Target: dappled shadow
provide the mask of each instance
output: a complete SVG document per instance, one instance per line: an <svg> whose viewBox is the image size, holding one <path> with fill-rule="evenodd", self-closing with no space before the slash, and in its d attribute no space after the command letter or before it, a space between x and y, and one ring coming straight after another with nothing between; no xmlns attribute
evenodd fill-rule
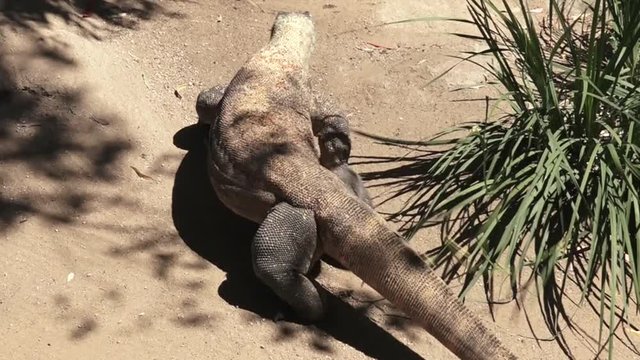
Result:
<svg viewBox="0 0 640 360"><path fill-rule="evenodd" d="M71 340L79 340L83 339L89 335L93 331L97 328L97 323L94 319L90 318L86 318L81 321L76 327L76 329L72 330L70 336Z"/></svg>
<svg viewBox="0 0 640 360"><path fill-rule="evenodd" d="M387 145L408 150L410 154L402 157L384 156L361 156L353 164L366 165L376 165L376 169L361 174L364 181L376 183L368 187L384 187L387 191L380 203L401 199L403 204L401 209L386 214L388 220L401 223L399 231L409 239L420 229L439 227L440 243L423 254L440 273L445 282L450 283L456 279L467 285L474 279L475 272L466 272L470 268L478 270L477 264L470 263L468 253L473 253L478 242L478 235L486 224L482 221L492 214L489 204L479 204L473 211L453 211L441 216L432 216L426 220L421 217L430 212L438 194L433 190L450 179L434 176L432 170L439 164L441 152L425 148L412 148L400 142L381 142ZM608 297L597 284L586 284L587 266L586 250L573 248L567 251L568 262L558 261L547 277L545 282L541 281L540 273L529 272L517 278L517 283L510 283L509 292L506 299L497 299L499 291L494 285L499 282L494 276L500 271L490 272L495 269L488 269L481 277L486 301L492 317L496 306L514 302L525 315L532 337L537 343L553 340L567 357L575 358L568 340L570 336L605 350L604 345L600 345L593 329L583 328L581 319L574 318L572 313L586 304L591 307L596 317L605 316L604 328L621 328L613 336L632 353L639 355L638 348L628 336L622 323L635 331L636 327L623 319L623 307L616 305L614 323L608 319L609 314L598 306L602 296ZM537 290L536 297L539 313L551 337L540 336L530 321L528 305L520 299L533 283ZM535 233L532 237L537 243L542 239L550 245L565 240L559 228L547 227L545 233ZM518 207L503 208L505 223L517 215ZM560 224L571 215L555 212L546 215L555 219L554 224ZM502 239L489 237L483 249L496 249ZM581 289L590 286L592 290L581 300ZM631 276L627 275L626 284L620 286L625 289L630 289ZM502 220L496 223L495 227L503 230L506 226ZM513 265L517 259L514 255L510 260ZM454 198L457 194L449 193L447 197ZM466 253L455 251L451 249L463 249ZM627 298L631 300L631 294L626 294ZM518 256L526 256L519 251ZM636 305L630 300L632 307Z"/></svg>
<svg viewBox="0 0 640 360"><path fill-rule="evenodd" d="M95 38L100 38L99 30L105 30L102 26L89 20L98 19L109 25L134 29L139 21L152 19L154 16L161 15L173 18L181 18L182 14L166 10L158 1L152 0L68 0L64 1L56 0L5 0L4 9L0 9L4 12L5 18L0 21L0 26L5 25L33 30L38 26L49 24L51 16L57 17L69 25L74 26L81 30L83 34ZM173 0L185 2L189 0Z"/></svg>
<svg viewBox="0 0 640 360"><path fill-rule="evenodd" d="M90 202L102 201L97 194L82 192L78 184L82 182L99 183L114 182L117 177L115 172L123 156L133 148L125 135L109 131L108 126L116 124L121 120L111 115L81 110L87 90L80 88L63 88L53 79L38 82L28 75L36 61L46 61L47 68L71 69L77 66L68 45L51 36L43 36L43 29L47 29L54 18L60 19L86 37L97 38L104 31L121 28L133 28L138 21L150 19L157 15L176 17L181 15L168 11L154 0L71 0L67 1L47 0L5 0L0 3L0 38L12 31L16 31L29 50L23 53L7 48L6 41L0 42L0 231L5 231L35 215L52 222L72 222L74 217L86 210ZM39 72L47 72L46 68L40 68Z"/></svg>
<svg viewBox="0 0 640 360"><path fill-rule="evenodd" d="M26 221L30 215L38 215L54 222L71 222L73 216L85 210L88 202L95 200L97 194L88 194L73 186L73 182L89 181L96 182L110 182L115 180L114 170L119 159L132 148L125 138L104 133L89 120L75 115L68 109L83 100L79 92L64 92L43 86L40 90L27 87L18 89L9 87L5 88L8 95L0 99L0 174L3 186L0 196L0 231L6 230L17 222ZM44 180L49 186L35 186L30 183ZM21 172L26 178L22 179L16 178ZM12 188L7 188L11 181L16 182Z"/></svg>
<svg viewBox="0 0 640 360"><path fill-rule="evenodd" d="M87 339L98 330L99 326L97 319L97 315L91 313L85 308L74 306L69 296L59 293L53 297L51 304L53 311L58 314L57 319L67 330L69 340L76 342L83 341ZM109 296L121 296L119 291L111 289L106 296L101 296L102 300L117 301L109 298Z"/></svg>
<svg viewBox="0 0 640 360"><path fill-rule="evenodd" d="M229 303L254 313L264 318L273 319L283 316L287 321L277 323L280 330L279 340L296 336L296 329L289 325L289 321L301 323L289 308L255 277L250 260L250 242L257 229L257 225L234 214L219 201L209 183L205 163L205 150L203 141L207 129L196 124L180 130L174 137L174 144L189 151L185 156L176 173L173 191L172 213L174 224L180 236L187 245L198 254L226 272L226 279L219 287L219 295ZM380 359L422 359L418 355L362 314L363 310L354 309L332 294L323 290L328 306L328 318L308 328L315 334L310 346L321 352L332 352L324 338L328 335L355 348L369 356Z"/></svg>
<svg viewBox="0 0 640 360"><path fill-rule="evenodd" d="M381 202L385 203L395 199L403 199L403 206L400 210L387 214L387 219L402 223L399 231L409 240L420 229L438 226L440 235L440 244L425 252L423 256L429 259L432 266L439 270L444 281L448 284L455 280L460 280L466 286L474 279L474 272L466 272L468 265L467 258L449 249L454 248L473 250L482 221L489 213L486 208L479 208L473 213L460 211L436 218L435 216L424 222L422 215L430 211L434 195L433 189L445 180L430 175L429 170L437 164L439 153L420 149L412 149L414 154L401 158L386 156L362 156L357 163L385 167L363 173L362 178L366 181L375 181L377 186L383 186L392 190ZM568 357L572 358L571 350L567 343L561 324L569 324L567 331L574 330L563 301L567 300L563 290L556 283L553 275L545 286L539 286L541 290L537 300L544 321L555 342ZM503 300L496 299L495 278L491 276L482 276L484 293L491 316L495 320L495 305L516 302L528 318L527 307L516 298L521 288L511 287L511 296ZM537 342L541 341L534 329L529 322L529 329ZM498 245L491 238L487 248L493 248ZM392 143L392 146L401 147L401 144Z"/></svg>

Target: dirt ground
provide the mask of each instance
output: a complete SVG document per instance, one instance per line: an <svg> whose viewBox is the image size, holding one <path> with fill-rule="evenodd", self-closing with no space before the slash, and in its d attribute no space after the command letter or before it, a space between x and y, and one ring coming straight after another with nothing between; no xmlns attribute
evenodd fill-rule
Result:
<svg viewBox="0 0 640 360"><path fill-rule="evenodd" d="M473 65L464 65L427 87L427 82L457 61L447 56L461 50L478 49L482 46L444 33L469 29L449 22L375 26L384 22L424 16L465 16L464 1L422 0L318 1L183 0L95 1L99 5L84 14L81 9L92 1L75 1L76 8L59 1L0 1L8 11L0 15L0 333L0 359L364 359L455 359L442 345L395 311L350 273L324 265L319 279L330 290L330 317L313 326L296 323L282 303L254 278L249 261L248 243L257 226L237 218L218 203L207 182L201 144L184 129L195 122L195 97L202 88L229 81L246 58L268 40L270 26L277 10L309 10L317 23L318 42L312 65L314 84L338 99L348 109L352 126L369 132L417 139L459 122L483 117L483 101L456 101L463 99L481 99L489 90L475 86L486 79ZM494 322L480 287L466 301L521 359L567 359L559 343L550 335L533 293L520 302L494 306ZM596 358L597 324L592 309L567 306L568 313L579 326L572 330L560 323L567 344L576 359ZM355 137L354 155L382 155L392 151L363 137ZM423 231L413 245L423 249L438 244L436 231ZM616 341L616 359L638 358L632 346ZM628 344L640 338L620 332L620 338ZM381 206L387 211L399 204ZM374 195L386 189L372 188Z"/></svg>

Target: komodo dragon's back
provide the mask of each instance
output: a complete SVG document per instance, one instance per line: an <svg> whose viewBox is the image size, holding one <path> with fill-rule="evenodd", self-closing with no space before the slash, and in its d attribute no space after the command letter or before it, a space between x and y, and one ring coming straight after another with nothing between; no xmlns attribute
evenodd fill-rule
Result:
<svg viewBox="0 0 640 360"><path fill-rule="evenodd" d="M221 115L216 135L220 139L227 138L230 146L237 145L236 151L242 153L247 151L247 145L241 139L247 139L256 148L255 142L260 141L271 144L282 139L303 138L313 141L309 118L312 99L308 82L308 70L309 58L315 43L315 35L310 17L303 14L288 14L279 18L272 30L272 38L268 45L263 48L245 63L228 86L221 105ZM298 117L292 118L292 113L297 113ZM228 152L234 151L229 147Z"/></svg>
<svg viewBox="0 0 640 360"><path fill-rule="evenodd" d="M309 60L315 43L314 26L309 14L281 13L276 18L269 43L246 62L227 87L221 102L219 114L211 126L209 144L209 168L214 189L222 202L236 213L261 224L252 242L252 260L257 276L301 315L311 319L318 319L323 313L322 301L314 284L305 276L311 265L323 251L337 260L419 323L460 358L469 360L516 359L483 324L476 315L463 306L430 267L390 229L382 217L348 190L335 174L320 165L312 131L312 120L325 118L314 106L308 79Z"/></svg>

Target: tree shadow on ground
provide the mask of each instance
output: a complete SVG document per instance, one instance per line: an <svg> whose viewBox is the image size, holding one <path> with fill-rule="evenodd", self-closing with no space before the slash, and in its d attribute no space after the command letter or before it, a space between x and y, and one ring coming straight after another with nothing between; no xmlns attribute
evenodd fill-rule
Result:
<svg viewBox="0 0 640 360"><path fill-rule="evenodd" d="M97 18L107 25L132 29L136 27L140 20L149 20L158 15L174 18L181 18L181 14L167 10L155 0L5 0L4 8L0 8L6 16L0 24L20 28L34 30L39 26L48 24L52 16L60 19L66 23L82 30L82 34L95 38L100 38L98 31L102 26L90 21ZM188 0L172 0L176 2L191 2Z"/></svg>
<svg viewBox="0 0 640 360"><path fill-rule="evenodd" d="M257 225L234 214L219 201L209 183L205 162L206 156L203 140L206 135L206 128L196 125L192 125L181 130L174 136L174 144L188 151L181 163L176 173L172 197L172 215L175 227L183 241L195 252L227 273L227 279L219 286L219 295L229 303L268 319L275 319L281 311L287 320L279 323L281 337L289 337L294 335L295 329L286 322L299 322L286 305L255 277L250 260L250 242L257 229ZM328 302L328 318L308 328L314 333L314 339L310 345L320 352L330 351L323 340L327 333L336 339L353 347L369 356L380 359L421 359L421 357L362 314L362 309L354 309L332 294L324 291Z"/></svg>
<svg viewBox="0 0 640 360"><path fill-rule="evenodd" d="M5 180L17 176L9 173L10 169L25 168L26 180L20 184L23 188L5 189L0 193L0 224L2 229L6 229L17 221L23 221L30 215L36 214L55 222L70 222L75 214L82 211L92 196L70 186L71 183L85 181L108 182L114 180L113 166L123 154L132 148L124 139L116 136L101 136L92 126L74 116L57 109L60 104L74 104L77 94L61 93L53 95L31 94L28 87L0 102L0 162L2 166L0 177ZM70 158L83 158L87 166L80 170L69 162ZM29 186L29 182L37 179L46 182L49 186L38 188ZM93 133L93 138L87 137L86 133ZM60 187L49 191L43 188ZM55 191L65 189L61 192Z"/></svg>
<svg viewBox="0 0 640 360"><path fill-rule="evenodd" d="M104 124L116 124L121 120L105 114L80 114L75 111L82 106L85 97L83 88L61 89L53 77L46 81L34 82L30 80L31 64L37 61L45 61L53 68L75 68L77 64L67 48L53 39L44 42L43 29L47 29L54 17L60 19L86 37L100 38L99 34L123 27L132 28L140 20L147 20L158 14L175 18L181 15L166 10L154 0L129 1L125 0L67 0L5 0L0 3L0 39L12 31L17 33L32 49L24 54L8 48L5 41L0 42L0 232L4 232L17 224L27 221L32 216L39 216L49 221L68 223L85 210L88 203L102 201L96 193L82 192L77 184L84 182L103 183L116 181L116 170L121 158L133 148L124 135L106 131ZM16 64L22 64L20 70L15 69ZM102 121L96 121L96 116L100 116Z"/></svg>
<svg viewBox="0 0 640 360"><path fill-rule="evenodd" d="M82 90L61 91L51 84L17 87L0 61L0 74L3 78L3 86L0 102L0 174L2 186L0 193L0 231L5 231L17 222L22 222L32 215L38 215L54 222L71 222L74 216L84 210L88 202L96 199L88 193L84 193L71 184L85 181L100 182L112 182L116 177L114 169L119 160L131 147L124 137L106 134L92 121L73 113L73 108L82 102ZM119 119L109 118L112 123ZM82 167L77 166L78 162L84 163ZM25 176L24 180L16 177Z"/></svg>

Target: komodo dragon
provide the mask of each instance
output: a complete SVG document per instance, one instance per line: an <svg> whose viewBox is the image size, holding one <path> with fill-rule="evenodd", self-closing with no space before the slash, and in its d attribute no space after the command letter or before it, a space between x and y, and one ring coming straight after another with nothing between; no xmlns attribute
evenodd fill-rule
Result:
<svg viewBox="0 0 640 360"><path fill-rule="evenodd" d="M322 109L314 103L308 79L309 60L315 44L315 31L311 16L306 13L279 13L275 18L269 43L243 65L224 91L216 117L212 118L209 132L207 165L212 185L221 202L238 215L260 224L251 246L253 266L257 276L301 316L310 320L318 320L324 313L323 304L317 289L305 274L324 252L331 256L416 321L462 360L516 359L483 324L480 319L464 306L433 271L371 207L354 195L336 175L319 163L319 155L314 142L313 129L332 125L319 123L332 117L317 113Z"/></svg>
<svg viewBox="0 0 640 360"><path fill-rule="evenodd" d="M338 107L320 94L315 92L314 101L315 111L311 113L311 117L313 134L318 138L319 151L320 155L319 163L339 177L355 195L373 208L372 200L359 175L348 164L351 151L351 142L349 125L347 119L339 112ZM227 86L218 85L208 89L201 91L197 97L196 106L199 124L210 126L212 121L217 118L220 108L220 104Z"/></svg>

